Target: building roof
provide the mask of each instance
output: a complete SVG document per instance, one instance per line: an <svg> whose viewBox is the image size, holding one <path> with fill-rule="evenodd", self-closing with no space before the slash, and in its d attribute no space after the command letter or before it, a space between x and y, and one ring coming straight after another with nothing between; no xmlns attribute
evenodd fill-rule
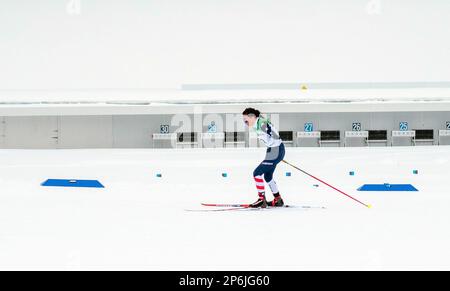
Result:
<svg viewBox="0 0 450 291"><path fill-rule="evenodd" d="M194 88L185 86L181 89L102 89L80 90L20 90L0 91L0 116L31 114L70 114L74 112L81 114L153 114L191 112L196 108L205 112L219 113L240 112L242 107L252 104L267 112L362 112L385 111L450 111L450 86L416 88L408 86L390 88L382 86L378 87L362 88L358 86L351 88L325 88L313 84L305 87L300 86L296 89L290 88L226 88L200 87Z"/></svg>

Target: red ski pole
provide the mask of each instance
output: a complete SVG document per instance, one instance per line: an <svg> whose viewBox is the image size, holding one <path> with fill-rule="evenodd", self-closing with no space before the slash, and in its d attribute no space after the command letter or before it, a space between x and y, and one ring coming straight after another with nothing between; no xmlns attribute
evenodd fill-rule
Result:
<svg viewBox="0 0 450 291"><path fill-rule="evenodd" d="M370 204L366 204L351 196L333 186L318 178L299 168L284 160L281 160L285 163L298 170L316 180L326 185L344 195L361 204L367 207L367 208L371 208L372 207Z"/></svg>

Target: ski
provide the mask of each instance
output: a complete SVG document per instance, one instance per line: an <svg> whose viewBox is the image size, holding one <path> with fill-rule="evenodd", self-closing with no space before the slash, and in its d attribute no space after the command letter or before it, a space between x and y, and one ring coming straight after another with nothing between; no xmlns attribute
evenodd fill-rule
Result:
<svg viewBox="0 0 450 291"><path fill-rule="evenodd" d="M250 204L226 204L208 203L201 203L202 206L213 207L222 207L239 208L249 208Z"/></svg>
<svg viewBox="0 0 450 291"><path fill-rule="evenodd" d="M250 204L231 204L211 203L201 203L202 206L211 207L226 208L224 209L229 208L233 209L235 208L240 209L244 209L249 208ZM294 208L313 209L326 209L326 207L320 206L313 206L303 205L299 206L293 205L285 205L281 207L276 207L270 206L266 207L270 209L277 208Z"/></svg>
<svg viewBox="0 0 450 291"><path fill-rule="evenodd" d="M269 206L266 208L250 208L250 204L230 203L201 203L202 206L206 207L202 209L185 209L185 211L194 212L213 212L236 211L256 211L261 210L261 211L287 208L294 209L301 209L305 210L310 209L326 209L326 207L320 206L315 206L303 205L299 206L295 205L285 205L281 207L277 207Z"/></svg>

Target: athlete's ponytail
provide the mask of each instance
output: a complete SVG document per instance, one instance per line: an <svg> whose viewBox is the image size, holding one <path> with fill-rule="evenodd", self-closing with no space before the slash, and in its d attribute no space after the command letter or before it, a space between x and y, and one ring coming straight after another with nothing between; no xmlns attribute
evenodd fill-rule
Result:
<svg viewBox="0 0 450 291"><path fill-rule="evenodd" d="M243 112L242 114L245 115L253 115L257 117L259 117L261 113L260 112L259 110L252 108L246 108Z"/></svg>

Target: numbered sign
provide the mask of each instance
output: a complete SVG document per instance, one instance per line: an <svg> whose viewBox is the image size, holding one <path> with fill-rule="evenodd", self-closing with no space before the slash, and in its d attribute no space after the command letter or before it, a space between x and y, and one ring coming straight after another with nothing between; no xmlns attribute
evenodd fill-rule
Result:
<svg viewBox="0 0 450 291"><path fill-rule="evenodd" d="M399 130L402 131L408 131L408 122L400 122L399 126Z"/></svg>
<svg viewBox="0 0 450 291"><path fill-rule="evenodd" d="M313 123L305 123L304 126L304 131L307 132L313 132Z"/></svg>
<svg viewBox="0 0 450 291"><path fill-rule="evenodd" d="M450 130L450 121L447 121L446 124L446 129L449 130Z"/></svg>
<svg viewBox="0 0 450 291"><path fill-rule="evenodd" d="M169 125L161 125L160 128L160 132L161 134L165 134L169 133Z"/></svg>
<svg viewBox="0 0 450 291"><path fill-rule="evenodd" d="M217 131L217 127L214 121L212 121L208 126L208 133L216 133Z"/></svg>
<svg viewBox="0 0 450 291"><path fill-rule="evenodd" d="M356 122L352 123L352 131L361 131L362 127L360 122Z"/></svg>

